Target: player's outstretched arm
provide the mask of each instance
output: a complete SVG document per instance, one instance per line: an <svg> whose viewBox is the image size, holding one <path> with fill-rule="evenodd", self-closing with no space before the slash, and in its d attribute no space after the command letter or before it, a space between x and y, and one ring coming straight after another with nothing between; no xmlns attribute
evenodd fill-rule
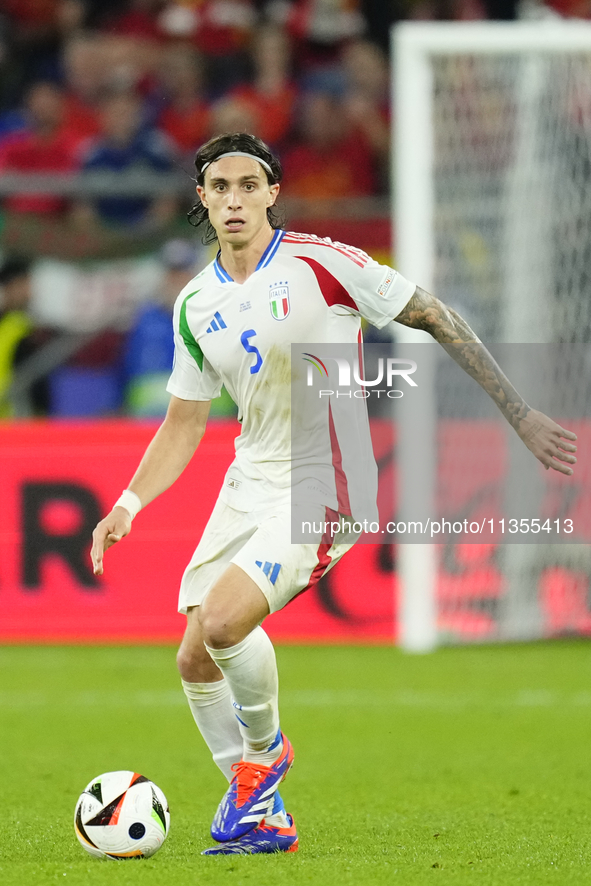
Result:
<svg viewBox="0 0 591 886"><path fill-rule="evenodd" d="M549 417L528 405L511 384L491 355L462 317L435 297L418 287L413 296L399 315L395 318L397 322L412 328L424 330L443 346L453 359L470 375L475 379L493 400L528 448L547 467L568 475L573 473L572 465L576 464L576 435L560 426Z"/></svg>
<svg viewBox="0 0 591 886"><path fill-rule="evenodd" d="M149 503L173 484L188 464L204 434L210 407L210 401L186 401L172 395L166 417L148 447L128 487L139 498L142 508ZM103 558L106 550L130 532L132 519L126 507L115 506L107 516L98 524L93 533L93 543L91 552L94 574L103 574Z"/></svg>

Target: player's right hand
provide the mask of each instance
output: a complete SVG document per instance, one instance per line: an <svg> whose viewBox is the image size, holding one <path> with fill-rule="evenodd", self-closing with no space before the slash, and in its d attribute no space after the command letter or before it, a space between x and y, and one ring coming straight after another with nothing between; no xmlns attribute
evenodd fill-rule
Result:
<svg viewBox="0 0 591 886"><path fill-rule="evenodd" d="M117 506L101 521L97 525L93 532L93 543L91 551L91 556L94 575L103 575L103 557L106 550L131 532L131 516L125 508Z"/></svg>

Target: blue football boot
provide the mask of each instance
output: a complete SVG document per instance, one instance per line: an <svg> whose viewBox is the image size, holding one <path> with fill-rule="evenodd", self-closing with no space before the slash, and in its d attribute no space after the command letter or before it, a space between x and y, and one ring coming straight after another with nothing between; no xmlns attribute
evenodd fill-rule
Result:
<svg viewBox="0 0 591 886"><path fill-rule="evenodd" d="M263 765L242 760L231 767L235 774L226 793L220 803L211 827L212 838L219 842L235 840L257 827L267 815L271 814L275 793L291 767L294 757L293 749L288 739L280 732L277 740L283 742L281 754L271 766Z"/></svg>
<svg viewBox="0 0 591 886"><path fill-rule="evenodd" d="M200 854L207 855L246 855L263 853L268 854L284 852L295 852L298 848L298 835L292 815L288 815L289 827L278 827L266 824L264 819L258 826L241 837L236 839L221 843L205 850Z"/></svg>

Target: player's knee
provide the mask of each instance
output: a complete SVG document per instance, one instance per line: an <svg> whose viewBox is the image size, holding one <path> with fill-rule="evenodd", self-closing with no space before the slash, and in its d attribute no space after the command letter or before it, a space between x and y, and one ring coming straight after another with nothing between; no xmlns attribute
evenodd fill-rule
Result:
<svg viewBox="0 0 591 886"><path fill-rule="evenodd" d="M202 645L200 649L192 649L185 644L182 644L177 654L177 667L182 679L188 682L209 682L212 678L212 671L217 669L206 650Z"/></svg>
<svg viewBox="0 0 591 886"><path fill-rule="evenodd" d="M190 669L191 663L191 657L182 645L177 653L176 660L177 668L183 680L187 680L188 679L186 675Z"/></svg>
<svg viewBox="0 0 591 886"><path fill-rule="evenodd" d="M205 645L215 649L221 649L230 647L240 642L243 638L235 626L228 622L227 616L217 611L214 607L202 606L199 617L202 634Z"/></svg>
<svg viewBox="0 0 591 886"><path fill-rule="evenodd" d="M191 682L198 682L193 679L195 671L195 660L193 655L185 648L182 645L177 654L176 660L178 670L182 679Z"/></svg>

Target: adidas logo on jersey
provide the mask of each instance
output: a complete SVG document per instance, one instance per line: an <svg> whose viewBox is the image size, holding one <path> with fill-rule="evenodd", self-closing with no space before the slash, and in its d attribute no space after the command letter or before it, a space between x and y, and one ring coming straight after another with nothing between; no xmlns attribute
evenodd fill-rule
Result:
<svg viewBox="0 0 591 886"><path fill-rule="evenodd" d="M217 331L221 329L226 329L227 325L219 312L215 312L214 317L212 320L210 326L206 330L207 333L211 333Z"/></svg>
<svg viewBox="0 0 591 886"><path fill-rule="evenodd" d="M272 563L268 561L263 562L261 561L255 561L255 565L262 569L263 573L268 577L270 582L274 585L276 581L279 574L281 568L281 564L277 563Z"/></svg>

